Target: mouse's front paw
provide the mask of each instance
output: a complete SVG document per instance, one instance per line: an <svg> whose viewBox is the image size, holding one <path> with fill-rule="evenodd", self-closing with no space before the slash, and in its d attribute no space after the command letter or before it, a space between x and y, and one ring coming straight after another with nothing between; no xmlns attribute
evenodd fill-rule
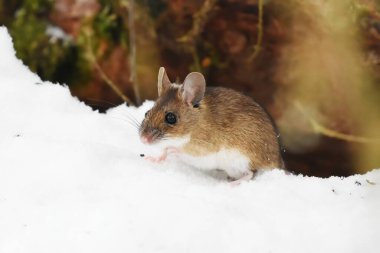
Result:
<svg viewBox="0 0 380 253"><path fill-rule="evenodd" d="M162 155L158 157L149 156L145 157L145 160L155 163L160 163L166 160L166 156Z"/></svg>
<svg viewBox="0 0 380 253"><path fill-rule="evenodd" d="M163 162L167 159L168 155L173 154L177 154L181 153L180 149L173 147L167 147L169 148L165 148L163 154L161 156L155 157L151 156L145 157L145 159L151 162L155 163L159 163Z"/></svg>

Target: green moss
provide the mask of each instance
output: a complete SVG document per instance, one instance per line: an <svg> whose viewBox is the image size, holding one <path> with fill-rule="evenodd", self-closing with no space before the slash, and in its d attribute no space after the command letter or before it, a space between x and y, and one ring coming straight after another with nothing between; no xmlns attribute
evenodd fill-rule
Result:
<svg viewBox="0 0 380 253"><path fill-rule="evenodd" d="M22 59L25 64L33 71L37 73L42 79L67 83L70 76L70 72L62 73L63 66L67 65L68 60L73 58L73 47L72 43L65 41L51 38L46 32L49 24L47 17L51 7L52 1L48 0L26 0L24 1L10 1L13 3L2 7L2 19L8 21L6 24L13 39L16 52L18 58ZM14 18L8 19L6 13Z"/></svg>
<svg viewBox="0 0 380 253"><path fill-rule="evenodd" d="M128 41L126 29L125 28L122 19L116 12L111 4L105 3L100 12L97 14L92 23L92 27L94 31L94 36L98 38L106 39L110 43L113 45L122 45L126 46Z"/></svg>
<svg viewBox="0 0 380 253"><path fill-rule="evenodd" d="M14 45L18 56L20 58L34 71L44 79L54 80L54 72L55 74L57 64L65 57L66 50L68 45L64 45L64 43L60 41L55 41L51 39L49 35L46 34L47 22L38 18L33 15L29 15L25 8L18 11L14 21L10 27L10 32L14 41Z"/></svg>

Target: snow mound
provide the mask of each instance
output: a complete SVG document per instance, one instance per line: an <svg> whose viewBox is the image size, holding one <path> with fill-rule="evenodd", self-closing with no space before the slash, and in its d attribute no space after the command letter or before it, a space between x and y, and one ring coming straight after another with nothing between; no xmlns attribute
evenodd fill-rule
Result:
<svg viewBox="0 0 380 253"><path fill-rule="evenodd" d="M252 181L234 188L217 176L179 165L172 161L159 165L152 164L140 157L140 153L153 154L156 150L150 150L139 142L134 120L141 120L152 102L148 102L139 108L131 108L121 105L101 115L70 95L69 88L47 82L43 82L16 58L11 39L5 28L0 28L0 252L72 253L97 252L313 252L379 252L380 169L369 173L343 178L334 177L326 179L289 175L277 170L261 173Z"/></svg>

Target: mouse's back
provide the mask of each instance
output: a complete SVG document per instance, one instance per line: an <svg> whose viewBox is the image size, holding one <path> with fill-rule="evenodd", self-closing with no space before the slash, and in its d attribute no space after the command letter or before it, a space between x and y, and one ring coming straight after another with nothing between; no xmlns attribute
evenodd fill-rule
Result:
<svg viewBox="0 0 380 253"><path fill-rule="evenodd" d="M200 108L202 111L202 116L199 120L197 127L193 131L194 138L200 138L216 145L212 149L217 149L229 147L239 150L249 156L251 161L251 166L255 168L283 168L283 163L280 152L280 148L277 131L269 116L262 107L251 98L233 90L219 87L211 87L207 88L203 99L200 104Z"/></svg>

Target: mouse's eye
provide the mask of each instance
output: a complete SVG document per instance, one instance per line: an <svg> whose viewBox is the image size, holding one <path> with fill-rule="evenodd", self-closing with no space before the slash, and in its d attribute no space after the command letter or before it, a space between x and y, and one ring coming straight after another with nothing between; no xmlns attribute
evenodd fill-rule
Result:
<svg viewBox="0 0 380 253"><path fill-rule="evenodd" d="M145 113L145 116L146 118L149 112L149 110Z"/></svg>
<svg viewBox="0 0 380 253"><path fill-rule="evenodd" d="M174 124L177 122L177 118L175 114L171 112L167 112L169 113L166 113L165 117L165 121L169 124L173 125Z"/></svg>

